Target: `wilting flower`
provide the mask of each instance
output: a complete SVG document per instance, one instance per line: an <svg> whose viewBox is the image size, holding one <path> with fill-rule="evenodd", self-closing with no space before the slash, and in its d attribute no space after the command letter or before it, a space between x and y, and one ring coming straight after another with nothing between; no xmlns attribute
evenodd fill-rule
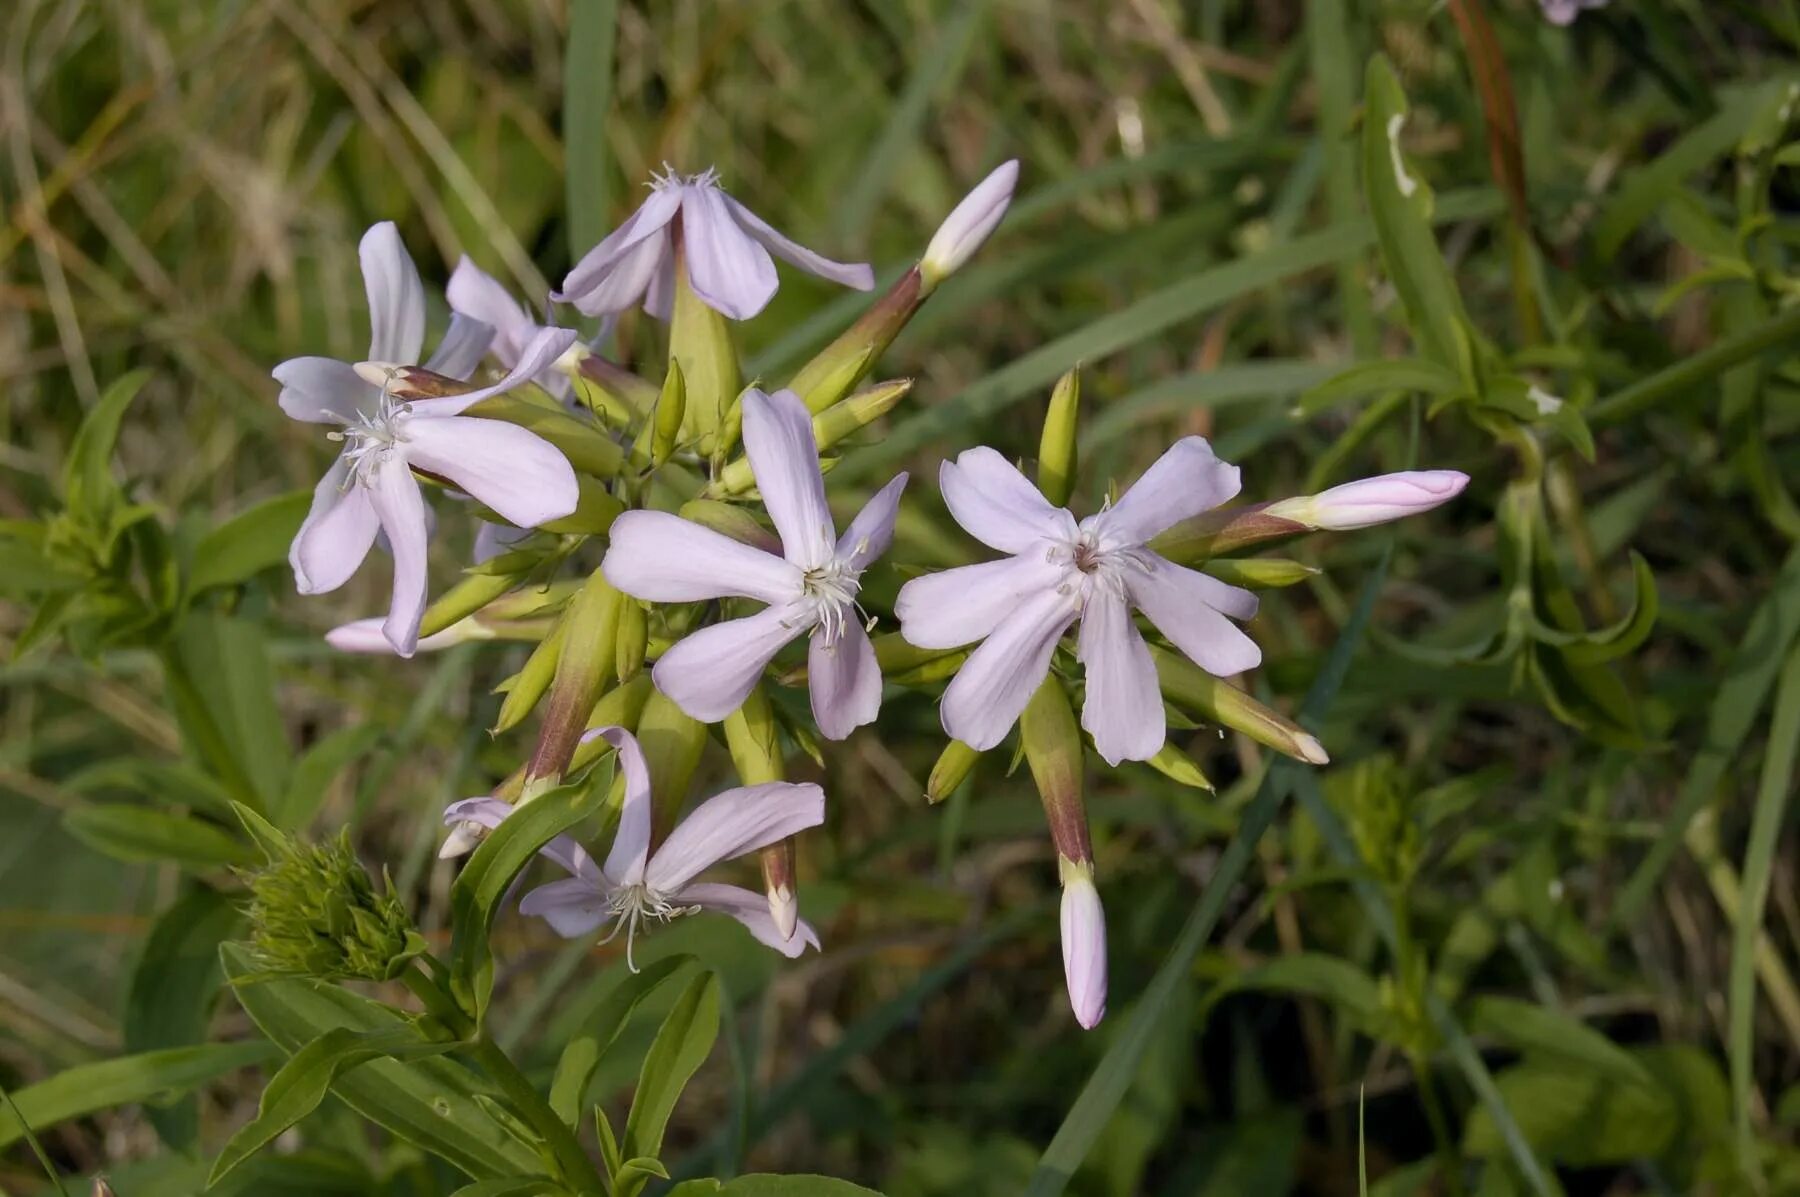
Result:
<svg viewBox="0 0 1800 1197"><path fill-rule="evenodd" d="M996 168L957 205L935 233L920 263L920 271L932 285L955 272L977 251L997 226L1009 207L1017 183L1019 163L1015 158Z"/></svg>
<svg viewBox="0 0 1800 1197"><path fill-rule="evenodd" d="M1344 483L1314 495L1281 500L1263 509L1263 514L1287 519L1321 530L1340 531L1360 529L1431 510L1460 494L1470 481L1467 474L1456 470L1403 471Z"/></svg>
<svg viewBox="0 0 1800 1197"><path fill-rule="evenodd" d="M653 179L650 196L627 221L587 253L565 278L562 291L552 296L559 302L572 302L584 315L601 316L624 311L642 301L647 311L667 321L673 310L676 260L684 261L689 285L705 303L730 319L745 320L761 312L777 289L778 281L771 253L814 275L861 291L873 288L873 272L866 263L840 263L814 253L781 234L721 189L714 170L683 177L665 166L666 173ZM673 238L682 237L679 255Z"/></svg>
<svg viewBox="0 0 1800 1197"><path fill-rule="evenodd" d="M1583 10L1600 8L1605 6L1609 0L1540 0L1544 16L1554 24L1566 26L1572 23Z"/></svg>
<svg viewBox="0 0 1800 1197"><path fill-rule="evenodd" d="M343 426L332 438L344 442L343 452L316 488L311 509L288 554L301 594L325 593L342 585L360 565L379 532L384 532L394 558L393 594L384 633L402 657L413 654L425 601L428 516L413 468L442 477L518 526L530 527L571 514L579 501L577 480L566 458L546 441L519 426L461 415L470 405L538 376L568 348L576 335L569 330L543 329L529 341L511 372L496 384L453 397L396 402L381 383L393 366L416 363L423 338L424 298L418 272L390 222L371 227L360 247L372 322L371 361L357 365L320 357L293 358L275 368L282 410L295 419ZM462 378L472 370L493 335L486 325L459 316L429 367Z"/></svg>
<svg viewBox="0 0 1800 1197"><path fill-rule="evenodd" d="M602 736L617 749L625 789L617 831L604 865L599 865L568 836L555 837L541 852L573 875L534 889L520 903L522 913L543 917L560 935L573 938L593 933L610 921L614 924L607 940L625 933L628 964L634 939L643 924L711 910L735 917L760 941L792 958L820 945L816 930L802 919L788 936L777 928L764 895L732 885L694 881L698 875L716 863L746 855L823 821L824 792L814 783L773 782L727 790L704 801L651 853L652 792L648 768L637 740L622 727L589 730L583 741ZM474 798L450 805L443 817L453 829L439 856L449 857L468 851L515 808L495 798Z"/></svg>
<svg viewBox="0 0 1800 1197"><path fill-rule="evenodd" d="M870 500L839 538L826 502L810 413L790 390L767 395L752 388L743 397L743 441L756 483L782 541L780 557L669 513L644 510L624 513L612 524L610 547L601 567L608 581L622 592L647 602L690 602L738 596L769 604L761 613L704 627L665 652L654 667L654 684L691 717L708 722L721 720L741 705L776 652L799 636L810 633L808 676L813 713L822 735L839 740L877 716L883 684L874 652L856 604L861 574L889 545L906 474L901 472Z"/></svg>
<svg viewBox="0 0 1800 1197"><path fill-rule="evenodd" d="M1130 613L1136 607L1183 653L1215 676L1237 674L1260 663L1260 648L1227 618L1248 619L1256 613L1258 599L1249 592L1166 560L1146 546L1159 532L1230 499L1239 489L1239 470L1217 459L1205 438L1187 437L1173 445L1116 503L1079 522L1068 510L1054 507L1013 465L990 447L971 449L941 467L940 487L952 515L972 536L1011 557L916 578L903 586L895 606L904 639L919 647L948 649L982 640L945 691L940 715L947 734L979 750L993 747L1006 735L1047 673L1054 649L1070 623L1081 620L1077 655L1087 669L1082 724L1107 762L1149 759L1163 746L1166 728L1155 666Z"/></svg>
<svg viewBox="0 0 1800 1197"><path fill-rule="evenodd" d="M517 366L536 336L547 327L538 323L524 305L515 300L500 282L482 270L465 256L459 262L448 283L446 295L453 312L482 322L493 329L493 339L489 349L500 363L509 369ZM571 391L570 376L559 366L553 366L534 377L532 381L559 400L567 400Z"/></svg>

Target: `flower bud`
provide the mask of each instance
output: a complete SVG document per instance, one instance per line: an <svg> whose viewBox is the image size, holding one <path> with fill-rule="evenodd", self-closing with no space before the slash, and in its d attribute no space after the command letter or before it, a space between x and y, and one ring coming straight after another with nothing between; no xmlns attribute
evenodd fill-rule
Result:
<svg viewBox="0 0 1800 1197"><path fill-rule="evenodd" d="M1281 500L1263 509L1266 515L1294 520L1316 530L1342 531L1360 529L1431 510L1460 494L1469 482L1469 476L1455 469L1399 472L1345 483L1318 494Z"/></svg>
<svg viewBox="0 0 1800 1197"><path fill-rule="evenodd" d="M1214 559L1206 562L1202 571L1213 577L1225 582L1254 589L1266 589L1287 587L1316 576L1321 572L1318 568L1289 559L1275 558L1252 558L1248 559Z"/></svg>
<svg viewBox="0 0 1800 1197"><path fill-rule="evenodd" d="M1212 676L1183 656L1152 645L1151 651L1163 695L1172 703L1246 735L1264 745L1307 764L1324 765L1330 760L1319 741L1299 726L1223 680Z"/></svg>
<svg viewBox="0 0 1800 1197"><path fill-rule="evenodd" d="M964 264L982 245L1004 217L1013 196L1019 173L1019 162L1015 159L1004 163L993 171L952 210L931 240L919 267L927 293Z"/></svg>
<svg viewBox="0 0 1800 1197"><path fill-rule="evenodd" d="M498 735L518 725L529 715L549 688L556 674L567 625L566 615L534 649L519 672L501 684L505 697L490 734Z"/></svg>
<svg viewBox="0 0 1800 1197"><path fill-rule="evenodd" d="M646 702L653 688L650 676L645 672L611 689L595 705L587 721L586 730L616 726L631 730L637 727ZM580 741L567 771L571 773L590 765L612 747L610 743L599 737ZM498 787L495 794L503 794Z"/></svg>
<svg viewBox="0 0 1800 1197"><path fill-rule="evenodd" d="M942 802L966 780L981 756L981 752L960 741L951 740L944 748L929 775L926 795L928 802L934 804Z"/></svg>
<svg viewBox="0 0 1800 1197"><path fill-rule="evenodd" d="M1309 526L1292 518L1270 513L1266 505L1218 508L1177 524L1152 539L1149 548L1176 564L1193 565L1261 543L1301 535L1311 530Z"/></svg>
<svg viewBox="0 0 1800 1197"><path fill-rule="evenodd" d="M538 738L527 771L527 793L533 779L558 777L568 768L588 718L603 691L614 662L618 619L623 597L596 568L570 603L563 616L561 644Z"/></svg>
<svg viewBox="0 0 1800 1197"><path fill-rule="evenodd" d="M1164 746L1145 763L1182 786L1214 793L1215 787L1199 765L1187 754L1172 744L1165 742Z"/></svg>
<svg viewBox="0 0 1800 1197"><path fill-rule="evenodd" d="M763 849L760 855L765 891L772 920L784 939L792 940L798 921L797 883L795 875L795 841L791 836Z"/></svg>
<svg viewBox="0 0 1800 1197"><path fill-rule="evenodd" d="M1070 702L1061 680L1052 674L1039 686L1020 718L1021 745L1043 805L1051 834L1059 856L1077 862L1092 862L1092 851L1082 793L1083 775L1083 743Z"/></svg>
<svg viewBox="0 0 1800 1197"><path fill-rule="evenodd" d="M644 664L648 643L648 621L646 607L640 602L627 596L622 601L617 629L614 674L620 683L627 682L638 676Z"/></svg>
<svg viewBox="0 0 1800 1197"><path fill-rule="evenodd" d="M783 780L785 775L773 710L766 689L759 683L749 694L742 705L724 719L723 727L728 749L741 784L752 785Z"/></svg>
<svg viewBox="0 0 1800 1197"><path fill-rule="evenodd" d="M685 414L686 394L680 362L672 357L664 384L656 402L651 445L652 466L659 466L668 460L678 440Z"/></svg>
<svg viewBox="0 0 1800 1197"><path fill-rule="evenodd" d="M261 974L311 977L324 980L392 980L427 946L389 886L379 894L351 848L347 829L323 844L301 844L241 806L237 813L267 855L268 865L249 877L252 955Z"/></svg>
<svg viewBox="0 0 1800 1197"><path fill-rule="evenodd" d="M1054 507L1066 507L1074 486L1077 457L1077 441L1080 389L1080 375L1078 366L1062 376L1054 388L1041 434L1037 473L1037 488Z"/></svg>
<svg viewBox="0 0 1800 1197"><path fill-rule="evenodd" d="M876 384L816 414L813 420L814 438L821 453L885 414L908 394L913 384L912 379L901 379ZM746 493L755 486L755 478L747 457L741 457L726 465L709 488L709 492L716 495L733 495Z"/></svg>
<svg viewBox="0 0 1800 1197"><path fill-rule="evenodd" d="M922 304L927 294L917 267L904 275L857 320L793 376L786 388L795 392L810 411L819 412L844 398L867 373Z"/></svg>
<svg viewBox="0 0 1800 1197"><path fill-rule="evenodd" d="M1079 1024L1085 1029L1092 1029L1104 1018L1107 990L1107 959L1104 911L1093 880L1093 864L1059 857L1059 870L1062 884L1061 935L1067 991L1072 1009Z"/></svg>
<svg viewBox="0 0 1800 1197"><path fill-rule="evenodd" d="M481 570L468 571L463 578L426 608L421 620L421 643L485 608L515 586L520 579L519 575Z"/></svg>
<svg viewBox="0 0 1800 1197"><path fill-rule="evenodd" d="M335 627L326 633L325 640L334 648L345 653L391 656L395 655L393 647L382 630L385 619L376 617L357 620ZM496 631L472 617L465 617L441 631L421 638L415 649L416 653L432 652L467 642L497 639Z"/></svg>
<svg viewBox="0 0 1800 1197"><path fill-rule="evenodd" d="M582 358L573 379L576 392L587 406L608 423L616 427L625 428L635 425L655 404L658 393L657 388L637 375L597 354L591 354Z"/></svg>

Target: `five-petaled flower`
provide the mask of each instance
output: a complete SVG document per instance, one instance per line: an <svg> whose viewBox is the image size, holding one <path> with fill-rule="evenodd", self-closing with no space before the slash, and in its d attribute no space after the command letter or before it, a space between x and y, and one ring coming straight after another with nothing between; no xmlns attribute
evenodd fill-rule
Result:
<svg viewBox="0 0 1800 1197"><path fill-rule="evenodd" d="M972 448L941 467L940 488L953 516L973 537L1011 557L919 577L903 586L895 606L903 637L918 647L948 649L982 640L947 688L940 713L947 734L978 749L992 748L1006 735L1045 676L1062 633L1079 618L1078 657L1087 669L1082 722L1107 762L1148 759L1163 747L1166 728L1156 669L1130 614L1135 606L1181 651L1215 676L1238 674L1260 663L1260 648L1227 618L1248 619L1256 613L1258 599L1250 592L1163 559L1146 545L1158 532L1231 499L1239 490L1239 470L1217 459L1205 438L1187 437L1172 446L1117 502L1079 522L1068 510L1054 507L1012 464L990 447Z"/></svg>
<svg viewBox="0 0 1800 1197"><path fill-rule="evenodd" d="M666 166L664 174L653 179L650 196L628 220L589 251L566 276L562 290L552 298L570 303L590 317L622 312L641 302L651 314L667 321L673 311L677 262L684 263L688 284L702 301L728 318L745 321L759 313L778 289L778 281L771 253L814 275L861 291L873 288L873 272L868 264L838 262L814 253L775 230L720 188L714 170L684 177Z"/></svg>
<svg viewBox="0 0 1800 1197"><path fill-rule="evenodd" d="M568 461L549 443L520 426L462 415L470 405L536 377L569 348L574 332L544 328L524 347L512 371L496 384L451 397L397 403L380 382L392 367L417 363L424 335L424 292L417 270L392 224L383 222L365 233L360 250L372 321L371 360L357 365L321 357L292 358L275 368L282 410L299 421L340 424L344 450L315 490L312 506L288 554L299 591L304 594L324 593L343 585L361 564L380 531L385 534L394 559L393 597L382 631L400 656L413 654L425 603L428 514L413 469L443 478L516 525L530 527L572 514L578 502L578 483ZM493 331L481 322L458 316L428 368L453 377L466 377L486 350Z"/></svg>
<svg viewBox="0 0 1800 1197"><path fill-rule="evenodd" d="M624 794L613 844L602 866L568 836L558 836L540 851L572 875L531 890L519 903L522 913L542 917L559 934L570 939L594 933L611 921L609 940L624 933L631 967L633 942L642 926L708 910L730 915L744 925L758 940L792 958L819 944L817 933L807 921L798 920L792 935L781 934L764 895L733 885L695 881L698 875L715 864L750 853L823 822L824 793L815 783L772 782L726 790L702 802L651 852L652 790L648 767L637 740L622 727L589 730L584 739L603 737L617 749ZM453 830L439 855L447 857L465 853L515 809L496 798L473 798L450 805L443 816Z"/></svg>
<svg viewBox="0 0 1800 1197"><path fill-rule="evenodd" d="M613 523L602 569L612 586L643 601L679 603L739 596L769 604L757 614L706 626L663 653L652 672L655 685L691 717L710 723L724 718L741 705L776 652L799 636L810 633L808 676L813 714L823 736L837 740L875 719L883 681L856 602L863 571L888 548L907 475L902 472L871 498L839 538L826 503L811 415L791 390L768 395L752 388L743 397L743 442L759 491L780 536L784 555L778 556L669 513L645 510L624 513Z"/></svg>

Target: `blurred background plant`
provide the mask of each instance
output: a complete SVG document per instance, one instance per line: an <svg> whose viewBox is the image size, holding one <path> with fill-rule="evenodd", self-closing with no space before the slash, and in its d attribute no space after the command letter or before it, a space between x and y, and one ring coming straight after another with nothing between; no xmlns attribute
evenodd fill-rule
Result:
<svg viewBox="0 0 1800 1197"><path fill-rule="evenodd" d="M1060 992L1048 841L1030 782L996 751L926 805L943 738L930 697L910 692L823 761L830 815L801 852L803 903L828 949L788 966L731 927L686 920L637 947L646 969L693 954L716 974L720 1031L662 1145L676 1175L816 1170L891 1193L1320 1193L1403 1192L1800 1192L1800 889L1787 811L1800 726L1800 527L1795 222L1800 13L1789 0L1638 0L1553 26L1524 0L781 3L157 3L19 0L3 20L0 259L0 633L6 640L0 810L0 1185L38 1192L45 1160L69 1177L106 1171L123 1197L196 1192L278 1058L221 988L217 944L245 936L230 871L258 859L232 801L384 864L426 944L447 946L454 869L434 863L444 802L490 788L517 763L529 730L488 736L525 649L472 644L410 662L345 659L320 633L383 606L379 576L302 606L284 569L286 540L326 454L276 410L269 366L300 351L357 357L364 332L353 244L371 221L395 219L433 282L465 252L519 293L536 297L630 208L653 168L717 166L732 192L800 241L896 277L960 194L1001 157L1023 160L1021 193L995 241L932 299L884 358L880 376L916 379L908 399L844 453L833 484L869 484L975 442L1030 459L1052 383L1082 362L1079 507L1133 476L1176 434L1207 434L1259 502L1413 464L1464 469L1475 481L1457 504L1388 532L1300 542L1291 586L1266 593L1252 691L1319 734L1335 761L1315 776L1207 723L1173 733L1212 788L1142 766L1089 773L1086 799L1111 920L1112 1014L1093 1035L1076 1031ZM499 921L493 1036L540 1085L582 1027L628 1015L594 1082L621 1115L657 1029L705 1000L698 986L622 987L616 952ZM456 1172L355 1119L340 1093L228 1180L246 1193L448 1193ZM767 312L743 327L747 378L786 378L868 302L790 274ZM892 561L936 568L971 556L927 488L904 514ZM628 314L614 340L627 365L660 353L651 322ZM467 560L466 531L446 529L438 578ZM728 753L711 745L699 774L728 778ZM902 572L870 582L884 611Z"/></svg>

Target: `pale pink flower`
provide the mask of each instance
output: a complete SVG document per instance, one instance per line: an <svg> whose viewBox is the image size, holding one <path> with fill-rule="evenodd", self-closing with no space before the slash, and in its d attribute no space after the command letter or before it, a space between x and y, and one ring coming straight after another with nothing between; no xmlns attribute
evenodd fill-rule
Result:
<svg viewBox="0 0 1800 1197"><path fill-rule="evenodd" d="M401 656L412 656L425 603L428 514L413 468L440 476L517 526L529 527L572 514L578 502L578 483L568 462L551 444L519 426L461 415L471 405L523 383L543 371L571 345L574 332L545 328L530 340L512 371L496 384L454 397L398 402L377 382L391 366L417 363L423 338L424 300L419 274L391 222L373 226L361 241L361 256L373 328L369 361L359 365L318 357L292 359L275 368L282 410L297 420L340 425L344 451L315 489L313 505L288 555L301 594L325 593L342 585L359 567L379 533L384 533L394 558L393 594L383 633ZM485 351L493 332L484 324L459 316L428 368L465 378Z"/></svg>
<svg viewBox="0 0 1800 1197"><path fill-rule="evenodd" d="M1224 677L1251 669L1262 659L1258 646L1230 621L1255 615L1255 595L1164 559L1147 546L1152 538L1174 524L1217 506L1239 492L1239 470L1217 459L1205 438L1187 437L1173 445L1116 503L1079 522L1068 510L1054 507L1008 460L989 447L972 448L941 467L940 487L951 514L972 536L1011 557L916 578L902 588L895 607L904 639L922 648L953 648L981 641L945 692L940 715L947 734L978 749L992 748L1007 734L1046 675L1056 646L1071 624L1081 621L1077 655L1087 669L1082 724L1107 762L1149 759L1163 746L1166 727L1157 675L1148 648L1132 620L1132 608L1142 611L1177 648L1210 673Z"/></svg>
<svg viewBox="0 0 1800 1197"><path fill-rule="evenodd" d="M728 318L744 321L760 313L777 290L778 280L771 253L816 276L859 290L872 289L873 271L867 264L837 262L814 253L781 234L721 189L714 170L685 177L666 167L666 173L653 179L650 196L627 221L587 253L571 270L554 300L571 303L590 317L625 311L640 302L654 315L667 321L672 313L675 290L675 235L680 234L688 283L701 300Z"/></svg>
<svg viewBox="0 0 1800 1197"><path fill-rule="evenodd" d="M756 614L703 627L661 655L652 673L656 686L690 716L709 723L721 720L741 705L775 654L794 639L809 634L809 683L813 714L823 736L837 740L874 719L879 709L883 681L856 602L862 573L889 545L906 474L900 474L873 496L839 538L826 502L810 412L790 390L767 395L752 388L743 397L743 442L760 493L782 541L782 556L747 545L701 525L661 511L627 511L614 521L602 570L613 587L647 602L683 603L738 596L769 604Z"/></svg>

